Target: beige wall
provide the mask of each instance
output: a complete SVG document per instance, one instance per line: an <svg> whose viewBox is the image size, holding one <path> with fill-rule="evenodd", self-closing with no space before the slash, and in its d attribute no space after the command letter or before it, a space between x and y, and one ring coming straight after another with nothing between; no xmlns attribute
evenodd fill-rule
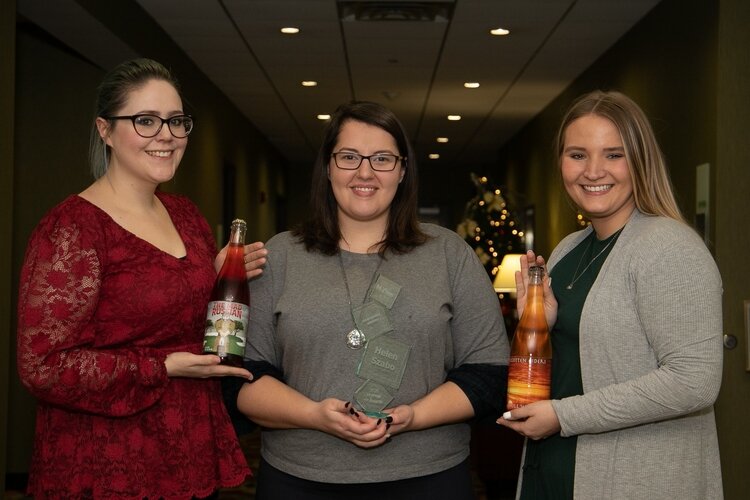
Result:
<svg viewBox="0 0 750 500"><path fill-rule="evenodd" d="M0 492L5 491L5 480L7 440L7 419L9 404L9 350L14 337L11 333L11 318L12 314L11 295L12 284L10 278L11 270L12 238L6 237L12 233L13 193L13 170L12 166L14 134L13 129L15 70L15 0L0 0L0 76L0 150Z"/></svg>
<svg viewBox="0 0 750 500"><path fill-rule="evenodd" d="M744 331L742 307L744 300L750 300L750 188L750 142L749 138L750 91L750 3L745 0L721 0L719 18L718 68L718 98L715 223L716 227L716 256L722 276L724 288L724 332L738 337L739 345L735 350L725 351L725 367L721 394L716 406L726 498L731 499L747 498L750 486L750 373L746 369L750 354L748 343L750 337Z"/></svg>
<svg viewBox="0 0 750 500"><path fill-rule="evenodd" d="M501 150L501 162L492 176L504 180L511 190L523 193L536 208L536 249L546 256L564 235L575 229L575 214L563 195L552 149L552 142L562 114L570 102L582 93L599 88L623 91L635 99L650 117L668 162L678 201L688 220L692 222L695 212L695 166L710 162L712 172L711 191L710 247L717 261L724 283L724 333L737 336L740 345L734 350L725 350L724 380L716 408L726 499L744 499L750 489L750 432L748 428L750 409L750 374L745 371L746 339L742 330L742 301L750 298L750 265L747 257L750 246L750 184L750 143L747 138L750 112L750 40L747 28L750 23L750 4L744 0L698 0L687 2L680 0L664 0Z"/></svg>

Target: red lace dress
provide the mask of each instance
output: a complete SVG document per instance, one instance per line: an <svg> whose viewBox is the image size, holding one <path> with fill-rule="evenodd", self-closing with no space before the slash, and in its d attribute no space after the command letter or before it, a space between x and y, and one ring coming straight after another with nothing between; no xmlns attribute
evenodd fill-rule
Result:
<svg viewBox="0 0 750 500"><path fill-rule="evenodd" d="M47 214L31 236L20 278L18 337L18 368L22 382L38 399L35 442L29 480L29 492L39 498L176 499L210 495L217 487L239 485L250 472L222 401L218 379L167 378L164 362L167 353L178 351L200 353L207 303L215 275L213 264L216 249L207 223L194 205L184 197L159 193L188 251L181 260L163 252L117 225L106 213L78 196L71 196Z"/></svg>

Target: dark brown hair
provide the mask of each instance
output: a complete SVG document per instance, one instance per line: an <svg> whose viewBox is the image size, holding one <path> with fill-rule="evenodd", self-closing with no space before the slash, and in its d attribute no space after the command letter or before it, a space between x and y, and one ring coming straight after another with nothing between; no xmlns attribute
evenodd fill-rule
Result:
<svg viewBox="0 0 750 500"><path fill-rule="evenodd" d="M399 155L406 158L401 162L405 173L389 208L388 223L385 237L379 244L379 254L384 255L387 250L397 253L406 253L426 241L428 237L420 229L417 214L417 202L418 184L416 164L412 147L402 124L391 110L379 104L365 101L353 101L338 107L325 129L323 141L320 147L313 169L310 199L311 209L310 219L293 230L293 234L303 243L308 251L316 250L328 255L333 255L338 252L341 235L338 219L338 206L328 176L328 169L332 152L344 123L351 120L378 127L389 133L396 141Z"/></svg>

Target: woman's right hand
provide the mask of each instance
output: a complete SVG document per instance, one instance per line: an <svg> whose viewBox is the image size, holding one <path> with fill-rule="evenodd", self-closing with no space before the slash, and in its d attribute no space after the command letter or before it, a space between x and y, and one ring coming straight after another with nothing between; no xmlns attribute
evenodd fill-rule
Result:
<svg viewBox="0 0 750 500"><path fill-rule="evenodd" d="M520 257L521 265L521 271L516 271L515 276L517 295L516 305L519 318L522 316L526 300L526 291L528 284L528 271L529 267L534 265L544 267L545 273L543 280L543 289L545 316L547 321L548 329L551 330L556 321L558 304L551 288L551 279L547 271L544 258L535 254L532 250L528 250L525 256Z"/></svg>
<svg viewBox="0 0 750 500"><path fill-rule="evenodd" d="M244 368L225 365L220 364L220 360L219 356L212 354L206 354L200 355L187 352L173 352L168 355L164 361L167 371L167 376L172 377L205 378L233 376L243 378L251 381L253 377L249 371Z"/></svg>
<svg viewBox="0 0 750 500"><path fill-rule="evenodd" d="M349 442L361 448L372 448L382 445L390 437L385 420L369 417L362 412L354 409L351 403L332 398L328 398L316 404L315 413L315 428Z"/></svg>

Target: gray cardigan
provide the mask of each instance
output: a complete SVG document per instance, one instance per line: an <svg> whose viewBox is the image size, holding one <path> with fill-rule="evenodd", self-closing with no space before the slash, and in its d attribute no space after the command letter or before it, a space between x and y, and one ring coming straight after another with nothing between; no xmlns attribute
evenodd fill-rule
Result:
<svg viewBox="0 0 750 500"><path fill-rule="evenodd" d="M582 310L580 325L580 355L584 395L553 401L563 436L578 435L576 456L574 497L578 499L644 499L648 498L719 499L723 497L718 445L713 406L719 391L722 373L722 338L721 279L714 260L696 233L686 225L664 217L647 216L636 210L610 253L588 295ZM550 269L591 232L590 228L567 236L550 255Z"/></svg>

